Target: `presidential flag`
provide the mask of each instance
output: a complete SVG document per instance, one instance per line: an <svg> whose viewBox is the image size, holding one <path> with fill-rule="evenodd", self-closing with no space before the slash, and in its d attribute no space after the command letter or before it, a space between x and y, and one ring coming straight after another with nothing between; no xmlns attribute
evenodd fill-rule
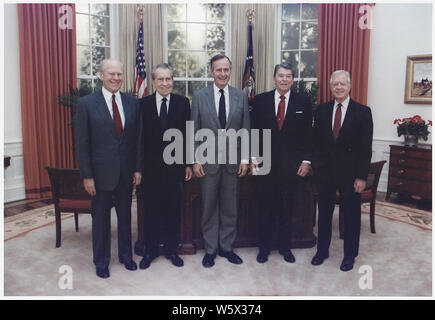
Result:
<svg viewBox="0 0 435 320"><path fill-rule="evenodd" d="M254 98L255 94L255 77L253 59L253 51L252 30L253 26L249 23L248 30L248 48L243 78L242 85L242 90L246 92L250 102Z"/></svg>
<svg viewBox="0 0 435 320"><path fill-rule="evenodd" d="M137 43L136 56L135 79L134 88L134 92L138 98L144 98L147 94L146 68L144 52L143 41L143 23L141 22L139 26L138 39Z"/></svg>

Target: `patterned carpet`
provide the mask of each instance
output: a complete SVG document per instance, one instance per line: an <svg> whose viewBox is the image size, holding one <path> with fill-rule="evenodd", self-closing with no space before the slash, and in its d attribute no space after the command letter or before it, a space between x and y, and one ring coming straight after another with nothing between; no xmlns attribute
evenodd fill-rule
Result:
<svg viewBox="0 0 435 320"><path fill-rule="evenodd" d="M48 206L32 210L10 217L5 218L4 229L4 240L6 241L24 235L33 230L41 228L55 223L54 210L54 205L50 205ZM392 220L398 221L416 226L426 230L432 230L432 213L425 211L385 202L381 201L376 201L376 215ZM362 205L362 214L368 214L370 207L368 203ZM73 218L73 213L62 213L62 220Z"/></svg>

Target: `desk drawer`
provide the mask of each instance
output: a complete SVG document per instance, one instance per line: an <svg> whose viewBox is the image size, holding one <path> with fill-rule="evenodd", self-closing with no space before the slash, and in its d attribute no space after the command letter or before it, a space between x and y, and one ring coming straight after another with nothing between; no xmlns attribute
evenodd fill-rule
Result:
<svg viewBox="0 0 435 320"><path fill-rule="evenodd" d="M423 169L427 169L431 170L432 168L432 164L431 160L425 160L412 158L400 157L391 155L390 160L390 164L393 165L404 167L409 167Z"/></svg>
<svg viewBox="0 0 435 320"><path fill-rule="evenodd" d="M409 180L403 178L399 178L391 176L389 178L389 190L395 192L419 196L424 199L431 199L432 193L432 183L428 182Z"/></svg>
<svg viewBox="0 0 435 320"><path fill-rule="evenodd" d="M416 180L429 181L429 183L432 179L432 174L431 170L421 170L410 167L395 165L391 165L389 171L390 169L390 175L399 178L408 178Z"/></svg>
<svg viewBox="0 0 435 320"><path fill-rule="evenodd" d="M411 157L415 158L431 160L432 158L432 154L431 150L424 150L405 147L392 147L391 150L391 156L398 155L396 156L405 157Z"/></svg>

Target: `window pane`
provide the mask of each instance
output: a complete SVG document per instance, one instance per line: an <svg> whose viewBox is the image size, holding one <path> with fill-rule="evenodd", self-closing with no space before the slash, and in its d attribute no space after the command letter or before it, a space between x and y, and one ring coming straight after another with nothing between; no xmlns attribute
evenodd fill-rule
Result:
<svg viewBox="0 0 435 320"><path fill-rule="evenodd" d="M299 47L299 22L294 22L292 23L283 23L282 26L282 49L298 49Z"/></svg>
<svg viewBox="0 0 435 320"><path fill-rule="evenodd" d="M85 14L89 13L89 7L87 3L76 3L75 5L76 13L87 13Z"/></svg>
<svg viewBox="0 0 435 320"><path fill-rule="evenodd" d="M92 44L95 45L110 45L110 27L109 18L99 17L95 17L94 15L91 19L92 23L91 27L92 29L91 38L92 36Z"/></svg>
<svg viewBox="0 0 435 320"><path fill-rule="evenodd" d="M225 50L225 30L224 26L220 25L208 25L207 28L207 49L210 50Z"/></svg>
<svg viewBox="0 0 435 320"><path fill-rule="evenodd" d="M174 77L186 77L186 57L185 53L176 51L168 51L168 64L173 68L174 72Z"/></svg>
<svg viewBox="0 0 435 320"><path fill-rule="evenodd" d="M220 22L224 22L225 20L225 5L223 4L207 4L207 21L211 22L215 22L219 21Z"/></svg>
<svg viewBox="0 0 435 320"><path fill-rule="evenodd" d="M299 62L299 53L296 51L293 51L289 52L282 52L281 62L286 62L292 65L293 69L295 72L294 78L298 78L299 76L298 68Z"/></svg>
<svg viewBox="0 0 435 320"><path fill-rule="evenodd" d="M317 48L318 44L317 39L318 41L318 26L317 22L307 23L303 22L305 23L302 23L301 42L301 48L306 49L310 49Z"/></svg>
<svg viewBox="0 0 435 320"><path fill-rule="evenodd" d="M93 14L109 16L109 5L107 4L92 4L90 5L91 9L91 14Z"/></svg>
<svg viewBox="0 0 435 320"><path fill-rule="evenodd" d="M168 48L171 49L185 49L186 45L186 24L182 23L168 23Z"/></svg>
<svg viewBox="0 0 435 320"><path fill-rule="evenodd" d="M300 67L301 71L301 77L304 78L316 78L317 76L317 51L302 51L301 54L301 63Z"/></svg>
<svg viewBox="0 0 435 320"><path fill-rule="evenodd" d="M193 94L194 92L203 88L206 86L206 83L202 81L189 81L188 84L188 95L189 97L193 97Z"/></svg>
<svg viewBox="0 0 435 320"><path fill-rule="evenodd" d="M88 94L92 92L92 80L88 79L77 79L78 82L77 86L80 91L84 94Z"/></svg>
<svg viewBox="0 0 435 320"><path fill-rule="evenodd" d="M206 26L203 24L188 24L187 27L187 48L190 50L205 50L206 48L206 38L205 40L206 34Z"/></svg>
<svg viewBox="0 0 435 320"><path fill-rule="evenodd" d="M99 90L102 88L103 84L101 80L102 79L99 79L98 77L93 79L94 87L94 91Z"/></svg>
<svg viewBox="0 0 435 320"><path fill-rule="evenodd" d="M174 81L173 90L174 93L184 96L186 96L186 81Z"/></svg>
<svg viewBox="0 0 435 320"><path fill-rule="evenodd" d="M77 14L76 17L76 31L77 43L80 44L89 44L89 16L87 15Z"/></svg>
<svg viewBox="0 0 435 320"><path fill-rule="evenodd" d="M91 75L90 64L91 60L90 59L90 51L89 47L81 46L77 46L77 74L78 76L83 75Z"/></svg>
<svg viewBox="0 0 435 320"><path fill-rule="evenodd" d="M93 65L92 69L93 75L97 75L99 68L100 65L103 60L110 57L110 48L100 47L94 47L92 53Z"/></svg>
<svg viewBox="0 0 435 320"><path fill-rule="evenodd" d="M316 4L302 4L302 19L318 19L318 5Z"/></svg>
<svg viewBox="0 0 435 320"><path fill-rule="evenodd" d="M168 21L185 21L186 19L186 5L184 4L168 4L167 7L167 11Z"/></svg>
<svg viewBox="0 0 435 320"><path fill-rule="evenodd" d="M295 20L299 20L300 18L300 4L283 4L282 7L282 20L284 21Z"/></svg>
<svg viewBox="0 0 435 320"><path fill-rule="evenodd" d="M206 72L206 56L205 52L191 52L187 54L188 62L187 60L188 66L188 77L205 77L206 75L205 70Z"/></svg>
<svg viewBox="0 0 435 320"><path fill-rule="evenodd" d="M188 2L187 7L187 21L190 22L205 22L206 20L206 5L202 4L193 4L195 3L189 4Z"/></svg>

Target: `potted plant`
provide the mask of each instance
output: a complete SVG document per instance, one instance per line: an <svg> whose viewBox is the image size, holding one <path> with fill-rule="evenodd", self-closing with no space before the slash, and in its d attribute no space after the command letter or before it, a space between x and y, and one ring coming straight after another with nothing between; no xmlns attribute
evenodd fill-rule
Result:
<svg viewBox="0 0 435 320"><path fill-rule="evenodd" d="M395 119L393 124L397 125L398 136L404 135L405 143L406 146L414 146L418 144L418 138L422 137L424 141L427 141L429 133L428 127L433 125L431 119L427 122L421 118L418 114L413 117L406 118L400 119Z"/></svg>

